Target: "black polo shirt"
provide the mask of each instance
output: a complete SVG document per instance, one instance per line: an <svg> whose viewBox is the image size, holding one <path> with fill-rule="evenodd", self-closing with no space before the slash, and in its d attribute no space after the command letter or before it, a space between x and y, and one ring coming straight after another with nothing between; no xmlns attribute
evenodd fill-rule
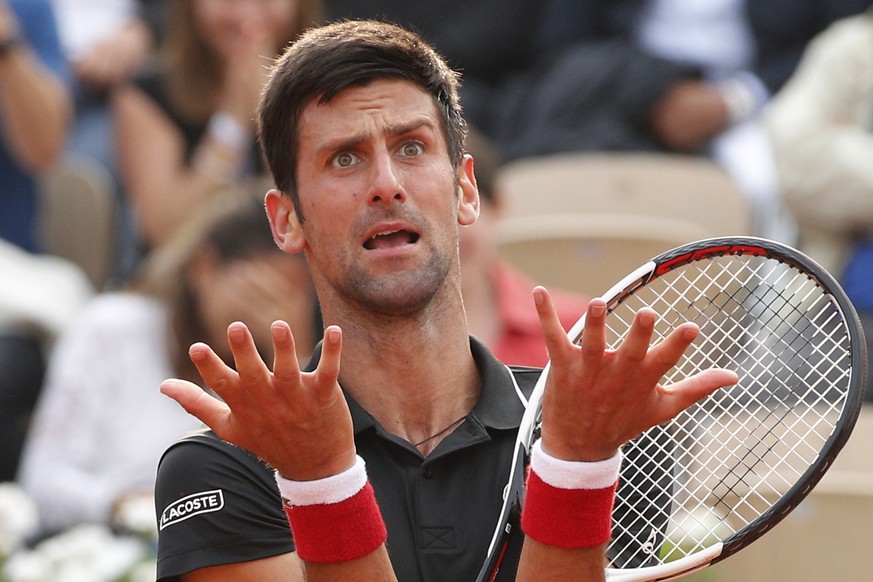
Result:
<svg viewBox="0 0 873 582"><path fill-rule="evenodd" d="M384 430L367 412L349 397L357 450L367 463L368 473L388 529L388 550L399 581L474 581L483 561L502 506L502 493L509 474L517 428L524 411L523 397L530 393L540 373L540 369L503 366L477 341L471 338L471 347L481 375L482 389L480 400L463 422L425 459L411 444ZM294 550L293 543L271 470L252 455L217 438L211 431L206 430L185 437L165 453L159 465L156 488L156 505L159 521L158 580L173 580L182 573L209 566L259 559ZM314 369L320 354L318 350L306 369Z"/></svg>

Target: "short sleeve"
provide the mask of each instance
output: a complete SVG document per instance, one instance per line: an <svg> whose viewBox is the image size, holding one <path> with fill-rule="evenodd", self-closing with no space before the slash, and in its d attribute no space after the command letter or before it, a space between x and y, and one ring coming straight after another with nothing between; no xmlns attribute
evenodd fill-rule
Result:
<svg viewBox="0 0 873 582"><path fill-rule="evenodd" d="M156 508L159 531L158 556L158 581L170 581L182 574L206 567L260 559L294 551L290 530L272 470L251 454L219 439L209 432L186 437L166 451L159 464L156 483Z"/></svg>
<svg viewBox="0 0 873 582"><path fill-rule="evenodd" d="M63 79L65 83L71 83L71 74L64 56L59 37L55 16L50 2L46 0L32 0L30 1L14 1L9 5L15 11L28 42L45 66Z"/></svg>

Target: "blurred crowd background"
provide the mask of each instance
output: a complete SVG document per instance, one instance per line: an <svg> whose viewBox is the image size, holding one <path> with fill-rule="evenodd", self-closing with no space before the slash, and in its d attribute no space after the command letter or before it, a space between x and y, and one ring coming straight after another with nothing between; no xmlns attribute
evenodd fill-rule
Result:
<svg viewBox="0 0 873 582"><path fill-rule="evenodd" d="M288 320L297 335L298 356L304 361L322 333L319 311L303 258L279 253L271 238L261 204L270 182L255 141L254 113L272 59L305 28L341 18L387 18L421 33L463 74L462 96L483 204L481 221L461 233L463 289L471 329L507 364L542 366L547 359L529 291L536 282L555 286L562 319L568 328L608 283L659 251L699 238L735 234L768 237L804 250L843 283L873 338L873 15L869 0L366 0L0 0L0 483L0 560L8 580L39 580L39 567L14 559L82 527L100 527L152 543L154 532L151 488L158 456L196 422L157 391L161 380L172 375L198 381L186 353L193 341L207 341L221 352L227 323L241 319L263 335L275 318Z"/></svg>

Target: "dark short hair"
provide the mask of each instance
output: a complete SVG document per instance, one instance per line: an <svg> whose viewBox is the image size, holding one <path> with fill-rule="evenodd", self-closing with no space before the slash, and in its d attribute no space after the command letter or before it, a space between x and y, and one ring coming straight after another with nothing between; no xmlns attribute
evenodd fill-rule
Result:
<svg viewBox="0 0 873 582"><path fill-rule="evenodd" d="M277 61L260 103L258 115L259 140L268 166L278 189L290 195L301 218L296 189L296 169L300 113L311 102L326 103L346 88L366 85L375 80L389 78L410 80L433 96L441 116L450 160L455 166L463 156L466 125L462 115L458 92L460 81L459 74L451 69L443 58L417 34L393 24L370 20L350 20L333 23L307 31L291 44Z"/></svg>

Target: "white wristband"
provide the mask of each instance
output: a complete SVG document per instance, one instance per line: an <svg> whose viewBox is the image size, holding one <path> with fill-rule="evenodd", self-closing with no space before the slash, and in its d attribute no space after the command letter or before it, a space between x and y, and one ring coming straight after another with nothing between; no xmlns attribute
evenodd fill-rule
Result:
<svg viewBox="0 0 873 582"><path fill-rule="evenodd" d="M593 462L569 461L559 459L548 454L542 448L541 440L537 440L532 447L530 464L531 470L537 474L542 481L554 487L562 489L601 489L613 486L618 479L622 458L621 450L617 451L613 457L605 460Z"/></svg>
<svg viewBox="0 0 873 582"><path fill-rule="evenodd" d="M275 477L281 495L287 506L302 506L332 504L339 503L354 496L363 489L367 482L367 475L364 461L361 457L356 455L356 460L354 465L345 471L325 478L309 481L295 481L284 478L276 470Z"/></svg>
<svg viewBox="0 0 873 582"><path fill-rule="evenodd" d="M210 136L223 145L235 151L243 151L247 149L251 140L250 132L244 127L231 115L223 112L216 112L210 118L207 127L207 131Z"/></svg>

